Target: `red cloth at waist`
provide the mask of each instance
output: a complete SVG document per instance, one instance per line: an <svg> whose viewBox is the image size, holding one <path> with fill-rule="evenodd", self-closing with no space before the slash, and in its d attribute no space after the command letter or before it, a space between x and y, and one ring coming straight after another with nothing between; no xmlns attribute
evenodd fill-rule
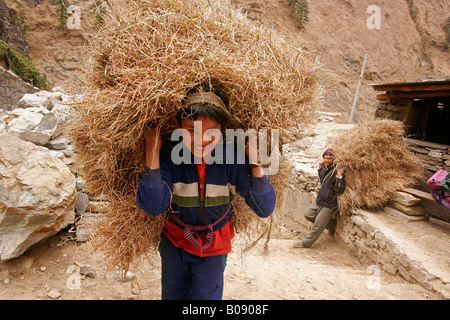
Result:
<svg viewBox="0 0 450 320"><path fill-rule="evenodd" d="M164 233L174 246L179 247L192 254L202 257L221 255L231 252L231 241L234 236L234 229L229 221L221 228L215 231L214 232L212 244L209 248L205 249L198 248L184 237L184 229L169 219L166 224L164 229ZM206 232L204 232L199 236L198 241L201 245L205 243Z"/></svg>

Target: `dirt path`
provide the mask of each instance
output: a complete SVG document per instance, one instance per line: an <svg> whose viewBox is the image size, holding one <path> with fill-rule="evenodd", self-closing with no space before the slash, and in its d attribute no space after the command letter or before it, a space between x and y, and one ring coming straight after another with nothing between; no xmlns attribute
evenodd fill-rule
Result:
<svg viewBox="0 0 450 320"><path fill-rule="evenodd" d="M233 264L228 270L228 287L225 291L225 297L229 299L269 299L308 300L325 299L329 300L354 299L429 299L436 298L418 285L414 285L380 271L377 267L359 263L356 259L353 258L328 235L323 235L313 249L294 249L291 245L297 241L276 239L271 241L270 247L271 253L266 257L253 253L244 258L241 263L236 257L231 257L229 264ZM248 287L245 295L239 294L239 290L244 283Z"/></svg>
<svg viewBox="0 0 450 320"><path fill-rule="evenodd" d="M270 240L269 254L263 255L262 247L257 247L245 255L240 254L239 238L235 238L234 244L235 249L229 256L225 273L225 282L224 299L231 300L307 300L326 299L330 300L355 299L400 299L407 300L440 299L419 285L409 283L402 279L379 271L376 267L362 264L352 257L329 234L323 234L312 249L295 249L291 246L296 242L296 238L291 236ZM138 270L134 270L140 290L140 295L136 282L121 282L116 280L114 274L106 273L98 263L82 253L80 244L70 241L63 243L65 233L61 233L32 248L21 257L6 263L0 264L0 299L52 299L48 296L54 294L61 300L135 299L160 300L160 274L158 257L151 263L143 263ZM79 271L73 263L90 264L96 273L95 277L79 276Z"/></svg>

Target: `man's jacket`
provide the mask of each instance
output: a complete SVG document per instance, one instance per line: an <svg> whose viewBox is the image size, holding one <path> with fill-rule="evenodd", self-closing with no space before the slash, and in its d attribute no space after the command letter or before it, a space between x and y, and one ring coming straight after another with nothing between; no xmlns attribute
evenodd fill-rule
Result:
<svg viewBox="0 0 450 320"><path fill-rule="evenodd" d="M316 201L317 205L322 207L326 207L332 209L337 208L337 199L336 195L344 192L346 186L345 175L341 179L336 178L337 173L334 165L327 167L323 164L322 164L318 172L321 185Z"/></svg>

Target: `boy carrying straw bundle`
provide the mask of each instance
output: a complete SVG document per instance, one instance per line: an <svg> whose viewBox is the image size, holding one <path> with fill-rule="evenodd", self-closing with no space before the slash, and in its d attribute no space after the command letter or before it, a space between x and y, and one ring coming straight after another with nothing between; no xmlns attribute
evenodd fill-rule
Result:
<svg viewBox="0 0 450 320"><path fill-rule="evenodd" d="M228 156L233 149L227 142L222 150L214 137L226 129L247 131L253 129L272 137L277 130L279 137L270 141L270 159L279 146L292 141L315 121L315 111L321 96L319 65L301 50L288 44L272 30L247 19L242 12L232 9L227 0L128 0L116 2L108 8L103 24L89 38L91 68L85 71L84 100L76 108L69 130L77 152L77 171L86 182L90 194L107 197L110 204L106 212L96 223L91 247L102 254L102 262L108 269L119 268L124 271L135 267L143 261L160 262L152 257L158 247L164 255L169 245L190 255L194 252L201 261L208 260L205 254L221 257L231 250L229 243L234 231L240 234L246 252L264 237L268 241L273 219L274 192L278 196L290 182L290 164L280 156L278 173L266 172L267 177L260 176L262 168L249 168L249 164L268 163L262 150L258 156L243 147L235 149L236 161L230 164L232 157L221 163L222 152ZM200 188L196 159L206 156L205 189ZM194 144L195 132L210 144ZM203 231L191 226L213 224L222 217L221 221ZM198 100L197 94L210 92L207 100ZM203 112L202 107L191 105L191 100L201 105L212 105ZM188 289L179 296L193 297ZM232 203L231 219L227 211L228 203ZM217 273L219 279L223 271L222 265ZM221 289L214 295L221 297ZM203 91L192 91L203 86ZM143 145L149 145L147 153Z"/></svg>
<svg viewBox="0 0 450 320"><path fill-rule="evenodd" d="M179 159L174 146L167 143L162 144L158 128L151 127L145 132L146 150L146 173L140 183L137 195L138 204L148 213L155 216L163 214L169 206L172 213L167 221L159 248L162 261L162 299L216 300L222 298L223 288L223 275L226 263L227 255L231 250L231 240L234 235L234 229L230 221L232 201L238 191L250 208L260 217L267 217L273 212L276 200L274 189L263 172L256 149L247 147L245 151L247 158L246 163L239 163L237 153L230 157L219 145L223 145L222 135L229 120L229 113L221 99L212 92L197 92L189 95L183 104L184 108L177 117L180 127L183 145L190 153L186 163L175 164ZM213 156L221 161L211 161Z"/></svg>

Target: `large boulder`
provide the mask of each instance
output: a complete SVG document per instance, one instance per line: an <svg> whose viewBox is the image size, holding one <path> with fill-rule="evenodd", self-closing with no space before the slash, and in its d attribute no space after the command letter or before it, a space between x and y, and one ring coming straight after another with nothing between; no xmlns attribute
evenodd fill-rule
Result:
<svg viewBox="0 0 450 320"><path fill-rule="evenodd" d="M8 134L0 134L0 261L6 261L19 256L34 244L55 234L74 222L74 208L76 197L76 179L67 166L58 159L50 155L46 149L22 140L16 136Z"/></svg>

